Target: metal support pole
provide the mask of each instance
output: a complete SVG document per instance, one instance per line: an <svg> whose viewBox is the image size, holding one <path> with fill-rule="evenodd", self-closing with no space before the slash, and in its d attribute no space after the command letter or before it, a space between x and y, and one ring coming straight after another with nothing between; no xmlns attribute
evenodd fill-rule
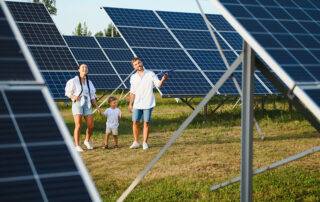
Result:
<svg viewBox="0 0 320 202"><path fill-rule="evenodd" d="M241 62L242 54L232 63L231 68L226 71L218 81L214 87L214 88L210 90L206 96L203 99L192 113L183 123L167 143L156 156L148 165L131 184L120 197L117 201L118 202L122 202L130 193L142 179L153 166L160 158L164 153L172 144L197 115L208 101L215 95L218 90L231 75L240 64Z"/></svg>
<svg viewBox="0 0 320 202"><path fill-rule="evenodd" d="M262 96L261 105L262 114L264 114L265 108L265 96Z"/></svg>
<svg viewBox="0 0 320 202"><path fill-rule="evenodd" d="M186 99L182 98L179 99L188 106L193 110L194 110L194 108L188 101L186 97Z"/></svg>
<svg viewBox="0 0 320 202"><path fill-rule="evenodd" d="M242 87L242 91L243 95L241 123L242 127L241 142L241 191L240 196L241 202L247 202L252 201L252 169L253 147L253 102L254 80L254 60L255 58L254 53L250 46L243 40L243 62Z"/></svg>

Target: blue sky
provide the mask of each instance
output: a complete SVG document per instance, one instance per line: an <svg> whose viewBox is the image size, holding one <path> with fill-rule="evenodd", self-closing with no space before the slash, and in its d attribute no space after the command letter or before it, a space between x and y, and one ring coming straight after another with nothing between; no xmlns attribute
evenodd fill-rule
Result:
<svg viewBox="0 0 320 202"><path fill-rule="evenodd" d="M56 0L57 4L56 4L58 11L57 16L53 16L53 19L61 33L65 35L71 35L74 30L79 22L86 22L89 29L93 34L104 29L111 22L106 14L103 9L100 9L101 6L117 7L126 8L146 9L153 10L176 11L187 12L199 12L199 10L195 1L196 0ZM218 12L211 3L210 0L199 0L202 7L206 13L218 13ZM24 0L27 1L32 1L30 0Z"/></svg>

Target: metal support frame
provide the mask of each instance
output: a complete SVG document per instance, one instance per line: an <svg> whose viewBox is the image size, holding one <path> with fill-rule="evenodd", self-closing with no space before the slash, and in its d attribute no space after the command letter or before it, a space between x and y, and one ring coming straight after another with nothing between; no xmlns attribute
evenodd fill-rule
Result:
<svg viewBox="0 0 320 202"><path fill-rule="evenodd" d="M256 67L263 75L265 77L270 81L271 81L274 86L283 94L296 109L296 110L304 116L316 130L320 133L320 124L317 119L299 100L296 96L293 96L289 93L290 91L275 75L266 67L264 63L260 61L258 57L256 57L255 61L255 65Z"/></svg>
<svg viewBox="0 0 320 202"><path fill-rule="evenodd" d="M181 98L179 99L193 110L195 110L195 108L190 104L190 100L191 102L192 98L188 101L188 98Z"/></svg>
<svg viewBox="0 0 320 202"><path fill-rule="evenodd" d="M160 158L165 152L179 136L184 130L192 121L197 115L204 106L217 92L218 90L231 75L240 64L242 60L242 54L232 63L231 68L226 71L218 81L215 86L215 87L210 90L209 92L199 104L197 107L192 113L183 123L167 143L156 156L139 175L131 184L120 197L117 201L120 202L124 200L131 192L153 166Z"/></svg>
<svg viewBox="0 0 320 202"><path fill-rule="evenodd" d="M100 97L96 100L99 101L104 97L104 96L108 94L108 90L105 90L104 94Z"/></svg>
<svg viewBox="0 0 320 202"><path fill-rule="evenodd" d="M241 125L242 125L241 142L241 189L240 198L242 202L252 201L252 169L253 147L253 106L254 98L253 100L254 84L254 52L250 46L244 41L243 44L243 63L242 86L242 92L243 90L242 102Z"/></svg>
<svg viewBox="0 0 320 202"><path fill-rule="evenodd" d="M214 110L210 110L211 114L210 112L210 115L216 112L220 107L224 105L226 101L230 99L230 97L226 97Z"/></svg>
<svg viewBox="0 0 320 202"><path fill-rule="evenodd" d="M198 6L202 16L206 24L211 36L214 41L215 45L216 45L221 56L227 69L230 69L230 66L223 52L218 40L217 39L211 26L210 27L210 23L205 14L199 2L199 0L196 0L196 2ZM231 77L241 98L243 97L240 86L237 81L234 75L231 75ZM258 124L258 123L254 117L253 116L253 120L255 124L257 130L262 140L264 140L264 137L262 132Z"/></svg>
<svg viewBox="0 0 320 202"><path fill-rule="evenodd" d="M300 153L289 157L285 159L278 161L267 166L262 167L254 171L253 174L254 175L258 174L263 172L277 167L288 163L298 159L302 158L306 156L320 151L320 146L318 146ZM220 184L214 186L209 190L213 191L217 189L221 188L234 183L240 181L240 176L237 177L232 179L224 182Z"/></svg>
<svg viewBox="0 0 320 202"><path fill-rule="evenodd" d="M289 93L287 93L291 90L289 89L280 81L278 79L265 65L257 56L255 59L255 65L263 75L265 77L282 93L297 110L297 111L303 115L318 132L320 132L320 125L316 117L314 117L312 113L304 107L304 105L299 101L297 97L293 96ZM289 157L280 161L279 161L258 169L253 172L254 175L277 167L288 163L311 154L315 153L320 151L320 146L318 146L314 148L300 153ZM237 177L217 185L211 187L211 191L221 188L234 183L240 181L240 176Z"/></svg>

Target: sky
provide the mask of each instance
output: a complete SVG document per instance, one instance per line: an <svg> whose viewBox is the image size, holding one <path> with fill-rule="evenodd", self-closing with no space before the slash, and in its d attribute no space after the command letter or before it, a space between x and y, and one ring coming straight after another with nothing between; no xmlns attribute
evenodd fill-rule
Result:
<svg viewBox="0 0 320 202"><path fill-rule="evenodd" d="M56 16L52 16L54 21L58 28L60 32L64 35L72 35L72 33L75 29L79 22L86 22L89 31L90 31L94 34L106 28L111 21L103 9L100 9L100 7L110 7L129 8L140 9L157 10L168 11L191 12L200 12L195 0L56 0L56 6L58 11ZM199 0L202 7L205 12L214 14L219 13L214 7L210 0ZM21 0L24 1L30 2L33 0Z"/></svg>

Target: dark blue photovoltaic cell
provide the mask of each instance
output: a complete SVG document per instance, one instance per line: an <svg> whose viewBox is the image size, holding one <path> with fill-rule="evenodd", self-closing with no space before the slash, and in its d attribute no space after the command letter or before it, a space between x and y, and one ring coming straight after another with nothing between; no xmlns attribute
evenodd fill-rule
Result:
<svg viewBox="0 0 320 202"><path fill-rule="evenodd" d="M68 172L77 171L77 169L67 148L65 145L52 145L48 146L36 146L30 147L28 148L32 159L38 174L47 174L51 173Z"/></svg>
<svg viewBox="0 0 320 202"><path fill-rule="evenodd" d="M136 54L142 61L144 65L147 69L170 69L189 70L198 70L195 66L184 52L183 50L163 49L156 49L138 48L134 48L133 50Z"/></svg>
<svg viewBox="0 0 320 202"><path fill-rule="evenodd" d="M73 70L77 69L77 64L74 59L71 53L67 47L40 47L32 46L28 48L31 50L33 56L37 63L40 70Z"/></svg>
<svg viewBox="0 0 320 202"><path fill-rule="evenodd" d="M305 70L300 66L284 66L283 64L282 69L286 71L289 76L294 80L298 82L302 82L315 81L315 79Z"/></svg>
<svg viewBox="0 0 320 202"><path fill-rule="evenodd" d="M175 48L179 48L179 46L172 36L170 34L166 29L160 29L140 28L136 28L120 27L118 28L123 37L127 39L127 41L131 47L158 47Z"/></svg>
<svg viewBox="0 0 320 202"><path fill-rule="evenodd" d="M118 87L121 83L121 82L118 76L116 75L90 75L90 81L91 79L96 89L114 89Z"/></svg>
<svg viewBox="0 0 320 202"><path fill-rule="evenodd" d="M116 8L104 7L109 16L116 25L119 26L123 25L125 26L146 27L160 27L165 28L157 17L153 12L154 11L148 11L142 10L130 9Z"/></svg>
<svg viewBox="0 0 320 202"><path fill-rule="evenodd" d="M243 41L241 36L236 32L220 32L220 33L225 40L229 43L234 50L242 50L242 43Z"/></svg>
<svg viewBox="0 0 320 202"><path fill-rule="evenodd" d="M1 145L12 144L19 144L20 142L18 135L16 131L13 123L11 118L8 116L6 117L0 118L0 129L3 133L7 135L1 135L0 138L0 147Z"/></svg>
<svg viewBox="0 0 320 202"><path fill-rule="evenodd" d="M21 145L21 147L9 148L0 148L1 156L0 154L0 159L2 163L2 166L0 166L0 179L3 178L14 177L21 176L32 175L31 169L27 160L24 150L23 150ZM2 194L1 197L2 199Z"/></svg>
<svg viewBox="0 0 320 202"><path fill-rule="evenodd" d="M272 83L263 76L261 72L257 72L257 70L255 73L262 81L273 93L280 93L272 84Z"/></svg>
<svg viewBox="0 0 320 202"><path fill-rule="evenodd" d="M18 114L33 114L46 113L50 113L50 111L46 102L40 91L36 90L16 90L14 91L5 91L5 93L10 104L11 110L12 108L13 113ZM37 106L36 108L33 106Z"/></svg>
<svg viewBox="0 0 320 202"><path fill-rule="evenodd" d="M257 94L269 94L269 93L255 77L254 82L254 93ZM242 88L242 72L235 72L234 74L241 88Z"/></svg>
<svg viewBox="0 0 320 202"><path fill-rule="evenodd" d="M211 86L210 85L201 73L197 71L193 72L177 71L175 71L170 73L170 79L166 80L166 81L162 87L161 90L164 96L177 95L185 96L192 95L205 95L211 90ZM155 71L155 73L159 73L157 72Z"/></svg>
<svg viewBox="0 0 320 202"><path fill-rule="evenodd" d="M239 94L233 81L231 78L232 77L229 77L222 86L218 90L220 94L222 94L231 95L229 94L237 95ZM205 72L206 75L214 85L217 83L224 73L225 72Z"/></svg>
<svg viewBox="0 0 320 202"><path fill-rule="evenodd" d="M9 25L5 18L1 18L0 21L0 55L1 53L0 62L0 81L14 81L19 80L24 81L29 80L34 80L34 76L32 75L31 71L26 62L22 53L21 52ZM1 6L0 11L2 11Z"/></svg>
<svg viewBox="0 0 320 202"><path fill-rule="evenodd" d="M0 189L1 200L6 201L31 201L29 202L36 201L43 201L40 191L34 178L30 180L26 180L9 182L0 182L1 191ZM21 192L22 193L24 194L22 196Z"/></svg>
<svg viewBox="0 0 320 202"><path fill-rule="evenodd" d="M0 93L0 115L8 115L8 113L9 113L7 108L5 104L5 102L2 95Z"/></svg>
<svg viewBox="0 0 320 202"><path fill-rule="evenodd" d="M274 59L292 79L298 82L309 82L320 81L318 71L310 72L308 67L312 67L320 63L320 58L317 51L320 51L320 41L318 35L320 28L318 21L320 20L319 3L313 0L299 1L253 1L239 0L231 5L222 1L225 6L229 11L256 40ZM315 71L315 68L310 69Z"/></svg>
<svg viewBox="0 0 320 202"><path fill-rule="evenodd" d="M37 4L33 3L19 2L6 2L16 22L33 22L50 23L54 23L52 20L45 7L44 4L39 3Z"/></svg>
<svg viewBox="0 0 320 202"><path fill-rule="evenodd" d="M125 83L127 87L127 89L130 89L130 79L129 75L120 75L123 81L125 81Z"/></svg>
<svg viewBox="0 0 320 202"><path fill-rule="evenodd" d="M19 128L21 132L24 136L24 141L27 143L48 142L53 141L63 141L62 137L56 123L55 122L53 118L54 117L24 117L22 118L16 118Z"/></svg>
<svg viewBox="0 0 320 202"><path fill-rule="evenodd" d="M83 61L78 61L80 65L81 64L86 64L88 68L89 74L116 74L116 73L112 67L109 62L90 62L86 61L82 62Z"/></svg>
<svg viewBox="0 0 320 202"><path fill-rule="evenodd" d="M77 72L42 72L42 76L43 76L46 82L46 86L48 86L51 94L56 99L65 99L65 88L67 81L77 75Z"/></svg>
<svg viewBox="0 0 320 202"><path fill-rule="evenodd" d="M305 90L305 91L318 106L319 108L320 106L320 89L311 89L309 90Z"/></svg>
<svg viewBox="0 0 320 202"><path fill-rule="evenodd" d="M215 44L209 32L207 31L194 31L176 30L172 30L172 31L185 48L190 49L217 49ZM224 49L226 47L225 45Z"/></svg>
<svg viewBox="0 0 320 202"><path fill-rule="evenodd" d="M131 64L131 62L114 62L112 63L119 74L130 74L134 69Z"/></svg>
<svg viewBox="0 0 320 202"><path fill-rule="evenodd" d="M225 20L223 16L219 15L210 14L206 14L207 19L208 19L213 26L213 27L219 31L235 31L229 23Z"/></svg>
<svg viewBox="0 0 320 202"><path fill-rule="evenodd" d="M122 38L120 37L96 37L97 40L102 48L106 48L123 49L128 49L127 45L126 44Z"/></svg>
<svg viewBox="0 0 320 202"><path fill-rule="evenodd" d="M98 44L97 43L94 38L95 37L81 36L63 36L65 40L69 47L80 47L87 48L85 47L95 48L99 48Z"/></svg>
<svg viewBox="0 0 320 202"><path fill-rule="evenodd" d="M100 61L107 60L107 59L101 50L102 49L93 49L75 48L71 48L71 50L74 56L78 61L81 60L91 60Z"/></svg>
<svg viewBox="0 0 320 202"><path fill-rule="evenodd" d="M223 61L219 52L220 51L214 50L210 51L194 50L188 50L188 51L193 58L200 67L201 69L206 70L226 70L226 67ZM238 57L232 52L234 51L224 51L224 53L230 65L234 62L233 61Z"/></svg>
<svg viewBox="0 0 320 202"><path fill-rule="evenodd" d="M109 57L110 61L132 61L130 60L134 58L134 55L132 53L129 49L127 50L108 49L104 49L104 51L108 57Z"/></svg>
<svg viewBox="0 0 320 202"><path fill-rule="evenodd" d="M81 179L81 177L77 175L77 176L58 177L54 178L47 178L41 179L44 189L46 192L49 201L62 201L66 199L66 196L70 195L70 189L72 189L72 200L77 201L92 201L87 193L87 191L83 182Z"/></svg>
<svg viewBox="0 0 320 202"><path fill-rule="evenodd" d="M28 46L29 45L60 45L65 46L65 43L57 28L54 24L41 24L21 23L17 23L22 34Z"/></svg>
<svg viewBox="0 0 320 202"><path fill-rule="evenodd" d="M182 13L172 12L160 11L156 11L159 15L164 21L169 28L187 29L200 30L207 30L207 27L202 17L199 13Z"/></svg>

